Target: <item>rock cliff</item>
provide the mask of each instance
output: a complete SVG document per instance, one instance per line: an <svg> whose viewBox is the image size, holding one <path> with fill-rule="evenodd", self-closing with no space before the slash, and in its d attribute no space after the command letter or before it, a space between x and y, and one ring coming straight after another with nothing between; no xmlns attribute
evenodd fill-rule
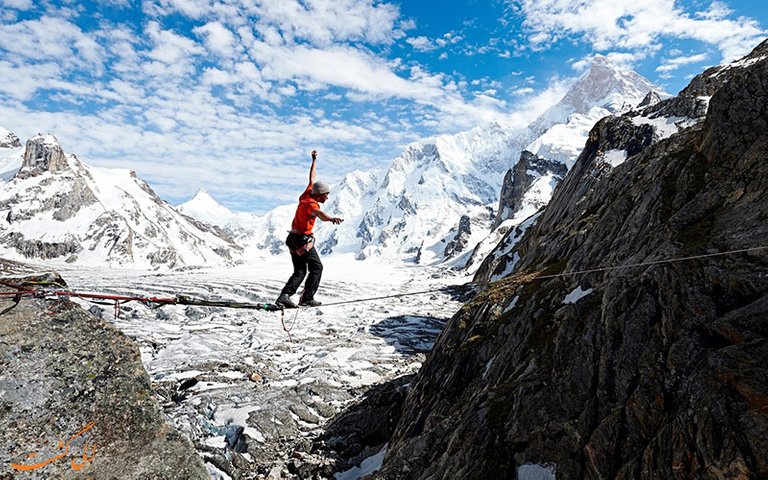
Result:
<svg viewBox="0 0 768 480"><path fill-rule="evenodd" d="M18 305L0 316L0 478L31 478L168 479L208 479L209 475L190 443L167 424L141 362L138 347L114 327L65 300L31 299L24 297ZM2 274L17 273L19 266L2 261ZM3 301L0 305L5 310L13 301ZM60 278L29 278L35 282ZM14 289L1 287L6 292Z"/></svg>
<svg viewBox="0 0 768 480"><path fill-rule="evenodd" d="M513 169L508 170L504 178L501 190L499 204L497 210L498 214L491 229L497 229L503 221L514 217L514 214L522 209L527 194L530 198L526 200L531 208L537 209L545 205L547 198L536 193L531 187L538 180L547 182L552 181L558 184L568 171L566 165L557 161L550 161L540 157L524 149L519 160Z"/></svg>
<svg viewBox="0 0 768 480"><path fill-rule="evenodd" d="M684 123L662 136L652 122L635 120L636 113L603 119L592 130L584 150L540 217L504 255L509 262L495 270L501 280L486 288L451 319L414 382L378 478L681 478L767 478L768 470L768 251L765 247L768 230L768 40L742 61L703 72L680 96L645 107L656 111L685 109L690 115L708 104L705 120Z"/></svg>

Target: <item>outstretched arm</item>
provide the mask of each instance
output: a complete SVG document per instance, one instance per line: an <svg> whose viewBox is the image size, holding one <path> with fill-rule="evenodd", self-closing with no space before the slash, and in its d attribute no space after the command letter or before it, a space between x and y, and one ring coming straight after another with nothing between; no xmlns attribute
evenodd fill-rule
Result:
<svg viewBox="0 0 768 480"><path fill-rule="evenodd" d="M317 152L316 150L312 150L311 155L312 161L309 174L309 184L310 186L315 183L316 179L316 164Z"/></svg>
<svg viewBox="0 0 768 480"><path fill-rule="evenodd" d="M321 220L324 221L329 221L332 223L337 225L343 222L343 218L339 217L332 217L328 215L321 210L317 210L312 214Z"/></svg>

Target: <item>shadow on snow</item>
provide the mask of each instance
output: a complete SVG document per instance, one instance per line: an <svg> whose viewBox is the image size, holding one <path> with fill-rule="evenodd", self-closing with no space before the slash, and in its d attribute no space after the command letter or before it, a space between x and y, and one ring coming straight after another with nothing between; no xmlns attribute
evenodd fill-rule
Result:
<svg viewBox="0 0 768 480"><path fill-rule="evenodd" d="M370 327L370 333L382 338L390 345L394 346L399 353L410 355L420 353L429 353L438 335L448 319L428 316L400 315L401 316L390 317Z"/></svg>

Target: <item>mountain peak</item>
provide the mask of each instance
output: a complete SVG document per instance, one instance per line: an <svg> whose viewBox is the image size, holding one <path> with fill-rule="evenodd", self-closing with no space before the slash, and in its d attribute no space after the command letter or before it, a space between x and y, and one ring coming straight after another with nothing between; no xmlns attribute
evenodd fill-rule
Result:
<svg viewBox="0 0 768 480"><path fill-rule="evenodd" d="M192 198L178 206L177 209L183 213L199 220L216 225L220 225L229 221L236 215L233 212L213 198L204 188L199 188Z"/></svg>
<svg viewBox="0 0 768 480"><path fill-rule="evenodd" d="M55 136L51 134L45 134L39 133L27 141L22 166L22 170L30 171L34 175L44 171L57 172L68 168L68 163L64 152Z"/></svg>
<svg viewBox="0 0 768 480"><path fill-rule="evenodd" d="M201 187L197 191L189 202L193 201L197 201L216 202L209 193L206 189Z"/></svg>
<svg viewBox="0 0 768 480"><path fill-rule="evenodd" d="M595 55L590 69L585 72L574 82L561 100L546 111L534 122L529 127L535 136L539 136L556 124L565 122L568 117L577 114L594 117L593 113L600 113L604 116L610 114L618 114L629 110L641 102L650 91L663 92L660 88L656 86L644 77L633 71L624 70L616 66L606 57L602 55ZM603 110L601 112L592 112L595 108Z"/></svg>
<svg viewBox="0 0 768 480"><path fill-rule="evenodd" d="M586 113L592 106L599 106L606 109L612 113L618 113L634 106L643 100L649 91L661 90L648 80L634 71L621 69L614 65L607 57L600 55L595 55L591 68L578 79L567 93L562 102L573 108L573 112Z"/></svg>
<svg viewBox="0 0 768 480"><path fill-rule="evenodd" d="M615 68L614 64L610 61L608 57L600 54L596 54L593 58L591 68L599 67L604 66L609 66Z"/></svg>
<svg viewBox="0 0 768 480"><path fill-rule="evenodd" d="M15 134L0 126L0 148L16 148L21 147L21 143L19 138Z"/></svg>
<svg viewBox="0 0 768 480"><path fill-rule="evenodd" d="M34 143L52 147L57 147L61 148L60 144L57 138L53 134L47 133L39 133L32 138L28 141Z"/></svg>

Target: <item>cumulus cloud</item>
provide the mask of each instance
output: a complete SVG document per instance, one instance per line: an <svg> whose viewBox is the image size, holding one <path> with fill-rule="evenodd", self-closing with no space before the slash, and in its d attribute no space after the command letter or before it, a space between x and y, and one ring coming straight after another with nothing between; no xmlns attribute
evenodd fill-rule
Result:
<svg viewBox="0 0 768 480"><path fill-rule="evenodd" d="M58 63L70 68L79 67L102 68L103 56L103 49L94 39L82 32L78 26L66 20L48 17L43 17L36 20L27 20L12 24L0 24L0 48L23 61L48 61Z"/></svg>
<svg viewBox="0 0 768 480"><path fill-rule="evenodd" d="M646 48L631 52L610 52L605 55L614 66L624 69L631 70L640 61L649 57L658 51L658 45L653 45ZM583 71L587 69L592 65L595 55L588 55L571 63L572 68L577 71Z"/></svg>
<svg viewBox="0 0 768 480"><path fill-rule="evenodd" d="M389 44L403 34L394 27L399 14L399 9L395 4L353 0L316 0L312 2L301 2L294 0L284 0L279 2L267 1L257 2L256 11L260 18L260 23L275 26L287 37L294 39L306 39L317 45L328 45L337 41L363 40L372 43L380 43Z"/></svg>
<svg viewBox="0 0 768 480"><path fill-rule="evenodd" d="M225 58L231 58L236 57L238 53L242 50L234 34L228 28L218 21L213 21L192 30L199 35L202 35L205 39L205 44L208 50Z"/></svg>
<svg viewBox="0 0 768 480"><path fill-rule="evenodd" d="M416 51L425 52L435 50L437 47L428 37L424 36L418 36L406 39L406 42L412 46Z"/></svg>
<svg viewBox="0 0 768 480"><path fill-rule="evenodd" d="M513 90L512 93L514 95L520 95L520 96L524 95L528 95L535 92L534 88L528 87L523 87Z"/></svg>
<svg viewBox="0 0 768 480"><path fill-rule="evenodd" d="M643 49L659 44L666 38L680 38L698 40L715 46L721 51L722 61L731 61L747 53L766 34L754 19L742 17L735 19L727 18L732 12L716 1L708 10L691 14L676 6L675 0L593 0L586 2L575 2L568 0L517 0L532 49L546 49L554 42L567 37L578 37L591 44L596 50Z"/></svg>

